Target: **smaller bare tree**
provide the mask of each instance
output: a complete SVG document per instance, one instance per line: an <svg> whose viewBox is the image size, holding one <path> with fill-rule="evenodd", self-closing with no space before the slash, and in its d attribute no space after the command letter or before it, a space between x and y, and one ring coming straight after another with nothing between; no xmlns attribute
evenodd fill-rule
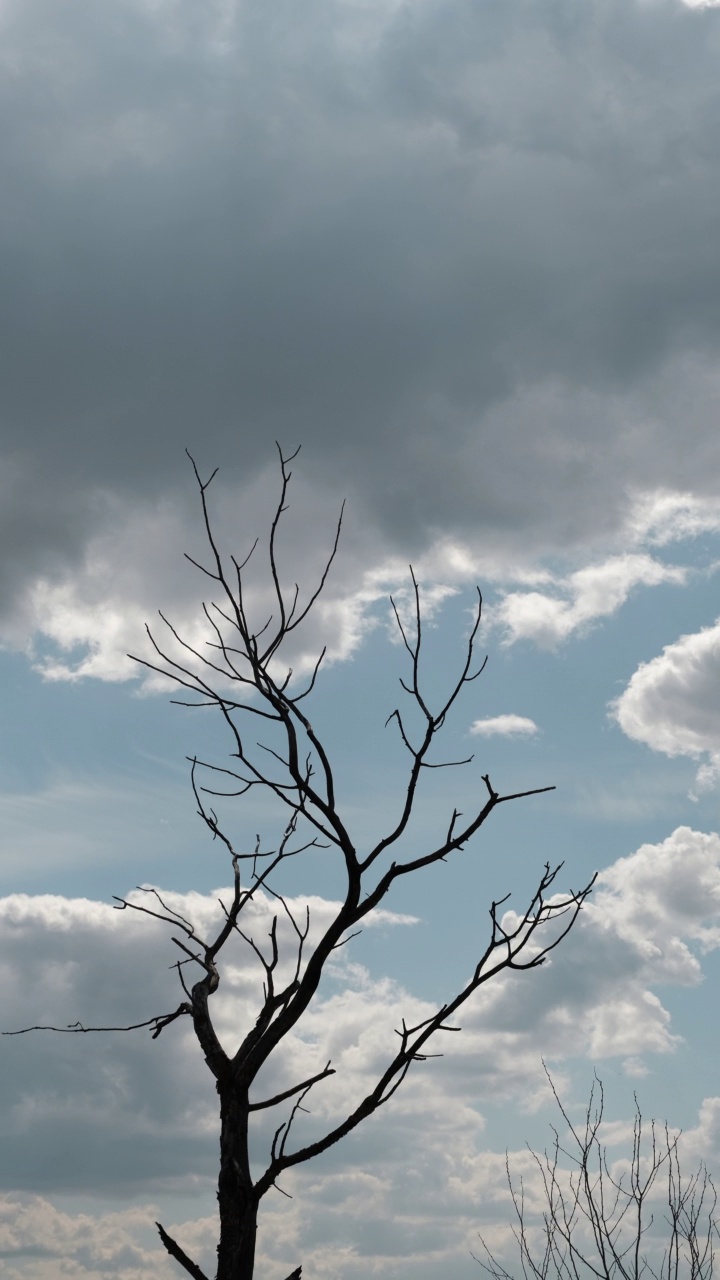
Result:
<svg viewBox="0 0 720 1280"><path fill-rule="evenodd" d="M555 1126L552 1148L540 1155L530 1149L540 1175L545 1205L539 1225L531 1224L522 1177L514 1182L508 1158L507 1176L516 1222L513 1228L523 1277L538 1280L578 1280L595 1277L605 1280L637 1280L646 1275L661 1280L710 1280L713 1274L715 1245L720 1229L716 1214L717 1192L704 1162L687 1178L682 1174L678 1149L680 1134L651 1120L648 1135L636 1097L631 1153L621 1173L608 1160L607 1148L599 1140L604 1108L603 1086L596 1074L581 1129L574 1127L546 1068L552 1092L568 1129L568 1148L563 1145ZM514 1274L491 1253L481 1236L486 1260L476 1259L494 1280L514 1280ZM661 1220L656 1222L655 1209L662 1209ZM561 1158L571 1162L568 1170Z"/></svg>

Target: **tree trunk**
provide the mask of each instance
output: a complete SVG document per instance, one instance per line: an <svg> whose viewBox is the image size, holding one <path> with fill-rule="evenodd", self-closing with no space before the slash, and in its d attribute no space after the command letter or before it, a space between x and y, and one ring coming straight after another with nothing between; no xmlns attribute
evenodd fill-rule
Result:
<svg viewBox="0 0 720 1280"><path fill-rule="evenodd" d="M216 1280L253 1280L257 1218L257 1199L251 1179L248 1149L248 1119L249 1111L247 1091L238 1091L231 1082L219 1084L221 1119L220 1152L220 1171L218 1183L218 1196L220 1223L220 1234Z"/></svg>

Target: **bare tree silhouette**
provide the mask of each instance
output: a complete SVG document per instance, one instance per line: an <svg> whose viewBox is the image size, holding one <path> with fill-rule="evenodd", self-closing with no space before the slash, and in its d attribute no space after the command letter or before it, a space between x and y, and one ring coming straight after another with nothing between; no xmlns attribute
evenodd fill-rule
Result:
<svg viewBox="0 0 720 1280"><path fill-rule="evenodd" d="M225 846L234 879L220 929L209 938L167 905L156 889L143 902L117 898L118 908L142 912L168 924L182 956L176 966L184 997L174 1010L135 1025L150 1027L154 1039L179 1018L189 1018L220 1098L219 1237L216 1280L250 1280L254 1276L258 1204L286 1171L326 1151L391 1099L413 1065L431 1057L431 1038L456 1028L448 1022L479 988L504 971L536 969L569 932L593 884L559 895L554 887L560 867L546 864L533 894L511 927L503 923L499 901L489 905L490 927L486 945L466 983L420 1024L399 1026L398 1043L371 1090L351 1103L344 1118L315 1141L293 1146L293 1126L311 1090L335 1071L330 1062L271 1097L256 1098L252 1090L259 1073L308 1011L332 952L349 940L395 884L463 849L495 810L505 803L551 790L552 786L500 795L482 775L483 796L468 818L454 806L440 839L408 857L398 848L407 834L425 770L469 764L471 760L439 761L430 756L456 700L486 667L474 661L483 600L478 590L476 615L458 670L445 699L434 710L422 687L421 672L423 629L420 588L411 568L412 622L391 602L410 673L399 682L420 727L418 731L400 705L392 710L385 725L395 725L408 760L406 782L387 833L371 848L361 852L338 805L331 752L313 726L306 709L325 654L324 648L306 684L299 688L281 659L281 648L306 619L323 590L336 555L343 517L340 513L331 550L315 587L303 598L297 584L288 593L282 585L278 557L278 532L285 512L293 458L279 450L280 491L267 538L268 580L274 601L271 617L252 620L245 575L257 541L243 560L223 555L213 529L207 495L214 473L205 482L191 459L200 495L210 564L190 560L211 584L218 598L201 606L209 636L204 649L188 643L169 620L160 614L169 643L162 644L148 627L153 656L134 660L174 681L184 692L180 704L214 708L230 734L232 766L191 759L191 781L198 812L212 836ZM318 940L309 945L310 917L296 918L276 878L284 863L320 846L334 852L343 871L344 891L337 913ZM261 968L265 985L256 1017L233 1054L223 1046L214 1025L210 1001L220 985L222 950L232 937L243 939ZM212 796L250 797L260 793L272 795L285 816L276 849L237 850L212 807ZM252 1176L249 1152L250 1126L258 1111L285 1106L260 1175ZM243 912L263 893L276 902L278 908L264 949L244 929ZM158 1223L164 1248L194 1280L207 1280L200 1268ZM280 981L279 918L291 925L294 947L289 980ZM260 725L268 740L256 742L249 725ZM75 1034L98 1029L75 1025L60 1029ZM195 982L185 976L189 965L200 970ZM300 1266L287 1280L300 1280Z"/></svg>
<svg viewBox="0 0 720 1280"><path fill-rule="evenodd" d="M632 1148L623 1170L614 1171L600 1137L604 1104L603 1083L595 1076L582 1128L574 1126L546 1069L551 1088L568 1132L564 1140L553 1126L554 1141L549 1152L532 1153L540 1179L543 1204L542 1221L535 1226L527 1209L524 1180L514 1181L508 1160L507 1177L515 1218L514 1232L522 1275L537 1280L639 1280L644 1276L660 1280L711 1280L719 1226L716 1214L717 1196L711 1176L703 1163L688 1177L682 1174L678 1149L679 1134L672 1134L667 1125L644 1127L636 1096ZM515 1280L515 1274L492 1254L483 1241L485 1261L476 1258L494 1280Z"/></svg>

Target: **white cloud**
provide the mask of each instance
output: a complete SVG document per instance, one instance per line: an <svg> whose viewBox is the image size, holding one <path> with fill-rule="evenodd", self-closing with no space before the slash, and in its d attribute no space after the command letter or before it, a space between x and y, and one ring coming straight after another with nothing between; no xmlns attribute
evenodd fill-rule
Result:
<svg viewBox="0 0 720 1280"><path fill-rule="evenodd" d="M441 1046L449 1053L442 1065L416 1072L415 1090L470 1088L474 1098L528 1093L528 1081L536 1079L539 1052L549 1051L558 1059L583 1053L628 1057L670 1050L674 1042L667 1013L652 988L658 983L695 984L702 974L693 944L707 950L720 945L720 837L680 828L659 845L646 845L604 872L574 931L550 963L530 976L507 975L484 987L464 1016L465 1035ZM5 1028L35 1022L102 1024L141 1020L177 1005L176 980L168 968L169 939L162 926L144 917L92 901L15 895L0 903ZM36 1036L3 1041L9 1074L4 1096L6 1110L31 1146L45 1136L33 1117L76 1100L78 1107L114 1126L134 1091L145 1095L140 1124L151 1124L158 1153L173 1137L173 1115L194 1111L190 1134L204 1135L210 1121L211 1089L198 1088L206 1073L182 1027L168 1029L155 1044L143 1035L121 1039L83 1038L82 1052L73 1036L53 1038L53 1060L47 1060ZM358 1092L388 1051L398 1019L426 1017L430 1006L395 983L352 963L351 948L341 948L322 999L310 1014L305 1036L292 1042L293 1067L332 1058L339 1072L316 1093L315 1116L333 1115L346 1103L347 1091ZM217 1000L220 1029L235 1042L261 975L253 958L236 949L230 957ZM165 901L207 931L222 918L218 895L166 892ZM250 926L257 938L268 932L272 904L260 900ZM322 928L333 906L321 899L309 900L312 928ZM74 1061L74 1074L62 1071L64 1102L56 1089L59 1065ZM282 949L292 940L291 928L281 917L278 934ZM377 924L408 924L412 918L382 913ZM108 1074L111 1061L122 1062L125 1084ZM209 1114L190 1100L208 1095ZM178 1036L188 1049L178 1053ZM132 1174L142 1182L141 1165Z"/></svg>
<svg viewBox="0 0 720 1280"><path fill-rule="evenodd" d="M542 554L533 566L531 555L523 565L520 561L482 565L490 579L521 582L526 590L504 590L492 613L492 623L504 629L506 644L526 638L545 648L555 648L575 633L583 634L596 622L617 612L636 588L665 584L686 585L693 572L685 566L662 563L646 549L689 541L704 533L716 534L720 529L720 501L714 496L664 489L631 492L623 521L605 540L607 547L620 546L620 552L591 562L565 574L552 573L543 563ZM575 560L582 559L584 548L574 551Z"/></svg>
<svg viewBox="0 0 720 1280"><path fill-rule="evenodd" d="M510 1228L511 1216L506 1176L506 1152L485 1149L476 1113L462 1107L444 1112L427 1097L427 1114L433 1128L444 1119L437 1147L413 1149L409 1159L400 1150L391 1168L372 1160L359 1166L325 1170L312 1166L291 1176L292 1202L277 1196L262 1208L258 1267L269 1280L284 1280L291 1261L302 1260L304 1270L321 1280L366 1280L433 1280L445 1272L470 1280L481 1274L470 1260L470 1251L479 1256L478 1231L497 1255L514 1265L518 1256ZM7 1280L55 1280L59 1273L71 1280L170 1280L176 1269L158 1243L154 1221L160 1211L151 1203L102 1214L72 1211L55 1206L47 1197L24 1195L0 1195L0 1255ZM697 1124L679 1137L682 1174L687 1178L704 1159L712 1170L720 1154L720 1098L705 1098L699 1110ZM528 1150L510 1143L507 1155L515 1181L522 1179L529 1230L541 1221L546 1202L539 1170ZM213 1215L190 1221L177 1214L164 1224L211 1275L215 1225ZM608 1145L613 1173L624 1169L632 1148L631 1098L624 1096L628 1111L626 1119L606 1119L600 1139ZM553 1073L565 1105L579 1112L588 1098L584 1095L574 1102L567 1082ZM549 1127L533 1146L539 1151L553 1140ZM547 1121L563 1125L553 1104ZM392 1228L387 1230L390 1205L393 1212Z"/></svg>
<svg viewBox="0 0 720 1280"><path fill-rule="evenodd" d="M148 621L158 642L177 660L199 670L198 660L177 645L156 614L160 607L190 646L211 657L207 642L216 640L201 613L201 599L221 599L182 557L187 546L202 563L206 557L196 520L176 502L128 506L106 499L107 527L88 540L82 563L70 571L29 581L15 616L4 623L4 643L26 648L39 672L48 680L76 681L87 677L117 682L141 676L145 690L166 689L166 682L129 662L127 652L153 659L144 631ZM430 625L446 600L476 582L499 583L502 597L490 612L490 623L503 629L506 644L526 639L550 649L618 611L636 587L687 583L690 571L682 566L664 564L644 551L625 551L563 575L549 571L541 552L498 547L492 555L466 542L440 535L415 560L425 622ZM392 593L404 622L412 626L414 607L407 564L383 548L375 533L350 520L337 563L323 594L301 632L287 644L284 661L300 675L311 669L321 648L326 644L328 661L350 660L379 619L378 607ZM294 497L309 523L290 519L282 549L284 581L309 589L316 580L327 540L318 536L318 524L331 533L335 511L326 495L298 477ZM683 495L649 494L635 499L623 538L632 545L688 538L717 519L712 505ZM214 527L221 545L236 554L267 528L267 510L277 487L277 475L269 467L244 491L217 486ZM267 574L254 561L247 572L246 603L259 626L276 608ZM390 634L397 637L394 619L390 618ZM238 528L237 509L243 511L242 528ZM522 589L502 588L510 581Z"/></svg>
<svg viewBox="0 0 720 1280"><path fill-rule="evenodd" d="M76 681L87 678L118 682L140 677L144 691L167 690L167 682L128 659L127 653L162 664L146 636L147 623L161 648L182 665L202 672L201 663L175 639L157 615L160 609L189 647L214 660L217 653L207 646L217 640L202 612L202 599L227 608L222 589L187 563L184 554L189 549L198 563L208 565L213 557L201 534L202 522L196 493L189 481L183 500L125 504L104 496L104 526L87 541L82 562L71 570L28 582L14 622L4 627L5 644L25 647L38 671L49 681ZM401 602L406 595L407 565L385 560L380 567L364 568L358 557L369 554L361 536L344 536L338 561L322 596L299 635L285 644L282 660L300 675L312 669L323 645L327 647L327 662L351 657L369 629L378 623L372 609L399 582ZM291 596L295 580L301 584L301 602L316 585L331 546L340 503L298 477L293 479L292 503L308 516L306 523L291 519L281 530L279 555L281 580ZM242 560L257 535L265 539L278 489L278 466L270 465L242 491L217 483L212 495L213 529L232 579L231 553ZM245 573L245 603L251 622L260 627L277 609L264 546L259 548ZM423 597L428 617L452 589L432 585Z"/></svg>
<svg viewBox="0 0 720 1280"><path fill-rule="evenodd" d="M191 613L189 607L196 585L191 572L183 571L186 530L180 505L169 500L151 505L140 503L124 504L106 496L103 505L103 527L88 540L82 561L72 572L56 573L53 578L41 577L27 584L22 603L22 613L30 640L26 646L37 670L48 680L77 680L87 677L110 681L133 679L140 671L128 658L128 652L153 657L144 631L147 622L162 636L164 630L157 617L158 608L178 607L188 642L199 647L206 640L206 629L199 624L199 608ZM12 632L5 632L6 643L12 643Z"/></svg>
<svg viewBox="0 0 720 1280"><path fill-rule="evenodd" d="M522 639L530 639L544 648L554 648L578 630L581 634L598 619L610 616L618 610L637 586L654 586L664 583L685 584L689 572L683 567L665 565L646 554L625 553L586 567L553 581L553 592L508 592L501 600L494 612L493 620L504 629L507 643L514 643Z"/></svg>
<svg viewBox="0 0 720 1280"><path fill-rule="evenodd" d="M133 1280L156 1275L163 1280L169 1280L174 1273L169 1258L163 1259L152 1240L154 1206L133 1207L98 1217L88 1213L66 1213L43 1197L32 1195L0 1195L0 1257L7 1280L22 1276L24 1280L56 1280L56 1276L80 1277L84 1280L104 1280L111 1276L121 1280Z"/></svg>
<svg viewBox="0 0 720 1280"><path fill-rule="evenodd" d="M702 979L701 963L696 953L720 947L720 836L679 828L658 845L644 845L629 857L620 859L598 877L596 889L583 910L578 925L531 982L503 980L483 988L468 1024L483 1032L492 1046L492 1060L482 1052L474 1065L485 1097L494 1089L504 1092L503 1071L519 1093L521 1078L527 1095L529 1077L540 1053L554 1063L583 1053L595 1063L611 1056L630 1061L630 1072L636 1075L642 1055L671 1053L679 1041L655 988L661 984L696 986ZM465 1055L463 1044L455 1053Z"/></svg>
<svg viewBox="0 0 720 1280"><path fill-rule="evenodd" d="M539 732L538 726L532 719L514 714L505 714L474 721L469 730L472 735L488 736L531 736Z"/></svg>
<svg viewBox="0 0 720 1280"><path fill-rule="evenodd" d="M700 1108L697 1127L684 1131L680 1138L679 1145L683 1167L691 1167L702 1160L706 1163L710 1171L716 1171L720 1165L720 1096L704 1098Z"/></svg>
<svg viewBox="0 0 720 1280"><path fill-rule="evenodd" d="M623 532L636 544L655 546L664 546L670 543L697 537L704 533L717 533L720 529L720 499L714 494L709 495L687 492L678 492L668 488L645 492L639 491L633 495L630 511L626 519Z"/></svg>
<svg viewBox="0 0 720 1280"><path fill-rule="evenodd" d="M287 1179L294 1203L267 1201L263 1249L268 1275L283 1279L294 1256L320 1276L434 1277L438 1269L466 1257L480 1212L472 1196L475 1183L502 1162L499 1153L483 1153L483 1108L510 1102L522 1139L520 1112L545 1103L540 1056L548 1058L557 1077L578 1056L597 1062L616 1057L630 1079L642 1074L651 1055L671 1053L679 1041L658 991L665 984L694 986L703 978L699 953L720 946L720 836L680 828L660 844L643 846L604 872L574 931L546 965L530 974L507 974L481 990L462 1016L463 1035L442 1037L443 1060L417 1064L391 1105L322 1163ZM216 1099L209 1074L186 1026L177 1023L153 1043L147 1034L52 1037L51 1045L40 1033L3 1041L2 1176L5 1188L40 1192L45 1198L86 1189L107 1199L119 1189L166 1202L193 1190L211 1206L216 1154ZM85 900L17 895L0 901L0 961L6 1029L33 1021L108 1025L139 1020L174 1008L178 998L167 930L143 917ZM345 1112L349 1097L359 1097L387 1060L401 1016L419 1022L432 1006L388 977L366 971L342 948L304 1029L286 1045L288 1056L268 1068L258 1088L272 1091L332 1058L337 1073L316 1090L302 1122L307 1136ZM219 1031L232 1047L251 1011L260 968L237 947L228 958L216 999ZM215 894L167 892L167 903L206 930L223 917ZM79 1258L80 1228L69 1225L67 1275L85 1276ZM137 1280L153 1274L150 1261L115 1266L120 1280ZM250 927L258 939L267 934L272 905L261 899ZM310 919L321 928L332 906L313 898ZM274 1127L270 1118L258 1128L257 1153L261 1159ZM198 1249L210 1249L212 1222L197 1226ZM286 921L279 929L282 950L293 936ZM385 914L377 923L395 926L408 918ZM85 1227L100 1249L103 1228ZM18 1275L47 1280L41 1270L19 1270ZM183 1225L180 1238L192 1240L192 1224Z"/></svg>
<svg viewBox="0 0 720 1280"><path fill-rule="evenodd" d="M622 729L629 737L671 757L684 756L697 760L705 758L698 771L696 784L699 791L714 787L720 777L720 620L712 626L684 636L666 647L660 655L638 667L623 692L612 705L611 711Z"/></svg>
<svg viewBox="0 0 720 1280"><path fill-rule="evenodd" d="M640 947L658 948L652 954L654 963L661 965L669 981L694 982L700 977L699 963L684 940L698 943L704 951L720 946L720 837L715 833L705 834L680 826L661 844L646 844L627 857L619 859L599 875L596 907L618 934L627 940L635 939Z"/></svg>

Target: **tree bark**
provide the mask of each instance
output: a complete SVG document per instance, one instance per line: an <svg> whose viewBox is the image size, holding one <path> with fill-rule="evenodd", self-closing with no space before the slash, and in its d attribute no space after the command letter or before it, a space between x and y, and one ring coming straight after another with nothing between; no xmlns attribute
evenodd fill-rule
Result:
<svg viewBox="0 0 720 1280"><path fill-rule="evenodd" d="M220 1171L218 1183L218 1198L220 1222L220 1237L217 1251L218 1257L217 1280L252 1280L254 1272L258 1201L251 1178L248 1148L248 1130L249 1102L246 1088L239 1091L233 1082L218 1082L221 1116L220 1157Z"/></svg>

